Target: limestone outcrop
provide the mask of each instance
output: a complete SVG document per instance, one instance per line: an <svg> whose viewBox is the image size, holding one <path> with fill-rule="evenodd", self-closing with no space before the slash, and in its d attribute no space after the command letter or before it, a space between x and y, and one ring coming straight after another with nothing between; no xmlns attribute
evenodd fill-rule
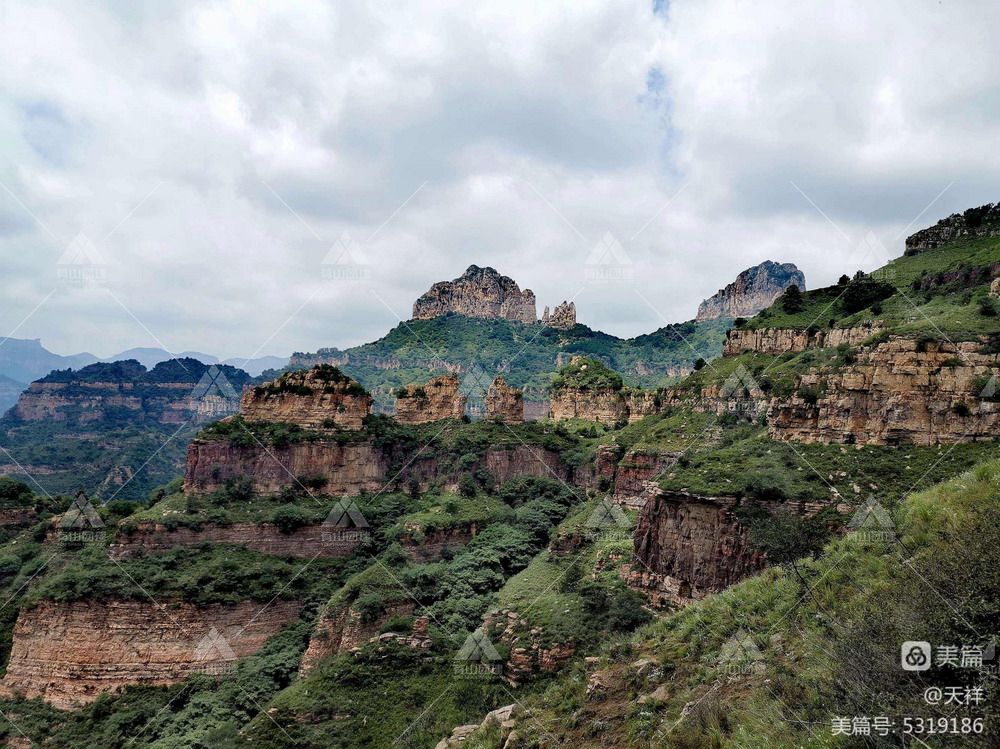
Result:
<svg viewBox="0 0 1000 749"><path fill-rule="evenodd" d="M569 329L576 325L576 310L574 302L563 301L562 303L557 305L551 313L548 306L544 307L541 323L549 327L560 329Z"/></svg>
<svg viewBox="0 0 1000 749"><path fill-rule="evenodd" d="M985 205L948 216L933 226L919 231L908 237L905 242L906 254L909 255L935 248L960 239L965 239L1000 236L1000 203Z"/></svg>
<svg viewBox="0 0 1000 749"><path fill-rule="evenodd" d="M309 644L300 664L300 674L307 674L321 659L360 647L378 637L382 626L391 619L411 615L415 608L414 600L406 599L384 601L378 613L364 612L357 606L346 603L332 605L322 612L311 635ZM420 626L420 631L426 638L426 621ZM430 647L430 642L428 638L424 647Z"/></svg>
<svg viewBox="0 0 1000 749"><path fill-rule="evenodd" d="M723 351L723 356L734 356L750 352L772 355L780 355L784 353L796 353L808 350L842 345L857 346L881 332L883 328L882 324L875 322L869 324L846 328L814 329L786 329L778 328L742 329L732 329L728 331Z"/></svg>
<svg viewBox="0 0 1000 749"><path fill-rule="evenodd" d="M551 673L560 669L576 652L576 644L571 642L547 642L541 628L531 626L528 620L516 611L506 609L502 609L486 615L482 630L496 646L502 644L509 649L509 657L503 665L503 678L515 685L525 683L540 673Z"/></svg>
<svg viewBox="0 0 1000 749"><path fill-rule="evenodd" d="M21 611L14 627L10 658L0 689L4 694L43 699L57 708L70 709L90 703L103 693L115 691L127 685L165 685L177 683L198 672L220 674L234 667L237 659L256 653L268 639L298 617L301 605L296 601L276 600L268 606L252 600L232 605L215 604L201 607L188 603L129 600L56 602L43 600Z"/></svg>
<svg viewBox="0 0 1000 749"><path fill-rule="evenodd" d="M338 428L352 430L360 430L371 410L372 398L359 383L343 374L335 367L323 364L308 370L286 372L277 379L249 390L241 398L241 412L247 422L257 421L290 423L314 430Z"/></svg>
<svg viewBox="0 0 1000 749"><path fill-rule="evenodd" d="M994 393L986 392L992 377L1000 383L1000 355L981 353L980 342L953 343L894 337L885 343L858 351L856 363L835 372L813 370L800 378L796 395L786 400L773 402L769 413L770 435L777 439L810 443L907 444L927 445L950 444L1000 437L1000 406Z"/></svg>
<svg viewBox="0 0 1000 749"><path fill-rule="evenodd" d="M751 317L772 304L790 285L797 285L801 292L806 290L804 274L792 263L780 264L769 260L741 272L734 281L700 304L696 318L697 322L724 317Z"/></svg>
<svg viewBox="0 0 1000 749"><path fill-rule="evenodd" d="M496 420L506 423L515 424L524 422L524 409L523 394L519 389L509 386L503 376L497 376L490 385L485 400L485 418Z"/></svg>
<svg viewBox="0 0 1000 749"><path fill-rule="evenodd" d="M395 419L404 424L416 424L437 421L444 419L459 419L465 414L466 397L459 393L460 382L456 375L443 375L432 379L424 385L410 384L398 390L395 405Z"/></svg>
<svg viewBox="0 0 1000 749"><path fill-rule="evenodd" d="M529 324L537 322L535 294L528 288L522 291L514 280L499 273L491 267L482 268L471 264L463 275L451 281L437 282L413 304L413 319L429 319L452 313L471 317L505 319Z"/></svg>

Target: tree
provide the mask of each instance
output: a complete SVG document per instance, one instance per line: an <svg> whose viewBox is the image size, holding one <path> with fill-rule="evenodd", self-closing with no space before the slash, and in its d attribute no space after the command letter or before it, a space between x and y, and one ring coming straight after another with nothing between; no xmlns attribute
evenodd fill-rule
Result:
<svg viewBox="0 0 1000 749"><path fill-rule="evenodd" d="M700 357L694 362L693 367L696 372L704 368L707 364L706 360Z"/></svg>
<svg viewBox="0 0 1000 749"><path fill-rule="evenodd" d="M781 301L782 308L785 312L794 313L801 311L804 305L801 291L796 284L792 284L787 288L782 296Z"/></svg>
<svg viewBox="0 0 1000 749"><path fill-rule="evenodd" d="M851 281L848 275L844 274L838 279L837 286L845 286Z"/></svg>

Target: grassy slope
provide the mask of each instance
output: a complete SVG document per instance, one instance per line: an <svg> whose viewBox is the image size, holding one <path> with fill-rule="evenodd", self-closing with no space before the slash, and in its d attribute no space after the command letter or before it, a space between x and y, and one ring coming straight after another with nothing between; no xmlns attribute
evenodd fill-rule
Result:
<svg viewBox="0 0 1000 749"><path fill-rule="evenodd" d="M994 604L1000 589L996 520L1000 515L1000 462L994 461L906 499L894 515L899 543L850 535L831 542L817 559L772 569L644 628L629 639L607 646L599 669L607 692L588 699L583 669L578 666L539 697L525 700L534 717L522 721L523 747L564 745L621 748L656 746L778 749L851 745L831 736L831 718L840 715L944 715L919 703L924 685L983 683L995 689L998 675L935 668L923 675L906 674L898 668L901 639L981 644L980 634L996 633L1000 618ZM727 657L729 642L742 631L761 655ZM933 746L996 746L995 735L963 742L952 738ZM466 745L471 749L498 746L493 737L486 733ZM980 713L995 718L996 709L988 704ZM651 662L641 672L636 663L644 658ZM947 604L933 591L943 591Z"/></svg>

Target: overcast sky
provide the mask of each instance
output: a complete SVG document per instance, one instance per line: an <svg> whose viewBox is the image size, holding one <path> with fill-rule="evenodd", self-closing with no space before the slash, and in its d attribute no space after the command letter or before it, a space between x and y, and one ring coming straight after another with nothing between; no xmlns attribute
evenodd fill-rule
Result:
<svg viewBox="0 0 1000 749"><path fill-rule="evenodd" d="M0 4L0 251L5 272L0 335L36 338L60 354L86 350L103 357L134 345L201 350L225 357L351 345L375 339L410 313L412 301L434 281L456 277L471 263L493 266L536 292L540 307L574 297L580 322L619 335L633 335L693 317L697 304L745 268L766 259L797 263L813 288L857 267L872 268L881 246L898 256L905 235L956 210L1000 199L1000 5L994 2L623 2L442 2L148 3L106 2ZM601 281L586 261L607 233L623 246L630 281ZM346 231L354 257L346 266L325 264ZM92 265L83 284L70 272L82 256Z"/></svg>

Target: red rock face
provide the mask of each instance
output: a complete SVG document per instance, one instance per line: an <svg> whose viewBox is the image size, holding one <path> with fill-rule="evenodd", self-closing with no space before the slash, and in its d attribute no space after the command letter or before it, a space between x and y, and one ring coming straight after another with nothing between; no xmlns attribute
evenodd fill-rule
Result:
<svg viewBox="0 0 1000 749"><path fill-rule="evenodd" d="M299 674L307 674L320 660L361 646L379 636L379 631L384 624L394 617L411 615L415 608L415 602L408 600L389 601L378 615L370 619L365 619L361 612L352 606L341 605L328 610L321 615L311 636L309 644L300 665ZM426 622L423 623L422 635L426 637Z"/></svg>
<svg viewBox="0 0 1000 749"><path fill-rule="evenodd" d="M325 494L342 496L380 489L386 473L387 465L385 453L369 443L343 444L332 441L322 441L293 443L282 447L238 446L226 441L194 441L189 445L185 475L184 492L204 494L224 487L227 481L248 477L252 480L254 492L272 493L292 484L297 477L323 477L327 482L321 490Z"/></svg>
<svg viewBox="0 0 1000 749"><path fill-rule="evenodd" d="M395 417L398 422L405 424L416 424L437 421L444 419L461 419L465 412L466 398L459 393L459 378L454 375L445 375L434 378L424 385L408 384L397 397L395 405Z"/></svg>
<svg viewBox="0 0 1000 749"><path fill-rule="evenodd" d="M372 399L356 382L340 374L338 370L321 366L310 370L287 372L275 381L247 391L241 399L241 413L248 422L260 421L296 424L309 429L339 428L359 431L371 409Z"/></svg>
<svg viewBox="0 0 1000 749"><path fill-rule="evenodd" d="M662 589L664 595L680 604L719 591L764 568L766 561L762 555L753 550L747 530L731 512L737 500L731 498L702 497L680 492L656 491L649 499L640 514L635 533L635 551L638 562L631 566L642 586Z"/></svg>
<svg viewBox="0 0 1000 749"><path fill-rule="evenodd" d="M272 524L235 523L224 526L205 524L198 528L179 527L171 529L162 524L144 523L131 532L119 532L109 551L112 559L124 559L161 552L180 546L188 546L206 542L237 545L271 555L311 559L318 557L344 557L352 554L361 540L346 534L332 532L327 526L315 525L299 528L285 534Z"/></svg>
<svg viewBox="0 0 1000 749"><path fill-rule="evenodd" d="M199 607L185 603L154 604L146 601L86 601L62 603L45 600L20 612L14 628L12 650L0 691L29 698L40 697L57 708L70 709L90 703L103 693L116 691L126 685L163 685L177 683L198 672L218 673L219 669L231 667L230 655L240 658L258 652L266 640L299 616L299 602L277 600L265 608L265 603L249 601L235 605L214 605ZM205 639L213 629L224 638L225 646L213 645L213 638Z"/></svg>
<svg viewBox="0 0 1000 749"><path fill-rule="evenodd" d="M635 509L641 509L646 503L645 491L647 482L657 479L672 466L683 453L651 453L632 450L627 453L616 467L613 498L616 503Z"/></svg>
<svg viewBox="0 0 1000 749"><path fill-rule="evenodd" d="M552 391L550 395L550 417L554 420L581 419L598 422L610 427L628 421L628 407L622 391L613 389L587 390L571 387L564 387Z"/></svg>

